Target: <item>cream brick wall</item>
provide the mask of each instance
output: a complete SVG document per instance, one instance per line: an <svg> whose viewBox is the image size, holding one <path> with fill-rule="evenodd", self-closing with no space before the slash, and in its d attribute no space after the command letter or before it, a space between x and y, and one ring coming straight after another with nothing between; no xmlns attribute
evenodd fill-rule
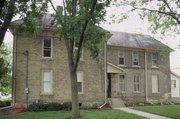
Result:
<svg viewBox="0 0 180 119"><path fill-rule="evenodd" d="M15 104L19 107L23 107L25 103L25 96L24 92L26 76L26 57L23 53L27 50L29 51L28 85L30 91L29 96L29 103L32 103L33 100L40 99L46 102L62 102L71 100L70 79L67 58L67 53L63 39L62 41L54 37L53 40L53 50L52 59L42 59L42 41L43 37L32 38L28 38L21 36L16 36L16 46L17 46L14 50L16 57L15 67L16 71L15 74ZM104 59L102 62L98 63L90 57L89 51L84 50L83 56L84 60L79 63L78 71L83 71L84 75L83 87L84 93L79 95L80 102L85 103L95 103L102 104L104 101ZM41 91L42 87L42 70L53 70L53 95L43 95ZM48 36L51 35L47 32L41 35L44 36ZM17 51L15 50L17 47Z"/></svg>

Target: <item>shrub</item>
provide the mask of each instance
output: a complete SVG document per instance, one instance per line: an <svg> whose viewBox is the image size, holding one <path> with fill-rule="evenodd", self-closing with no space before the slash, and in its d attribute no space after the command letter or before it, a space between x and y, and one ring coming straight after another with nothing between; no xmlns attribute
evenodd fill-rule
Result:
<svg viewBox="0 0 180 119"><path fill-rule="evenodd" d="M32 104L28 106L28 111L33 112L46 111L47 109L47 104L39 103L35 103L37 104Z"/></svg>
<svg viewBox="0 0 180 119"><path fill-rule="evenodd" d="M96 104L92 104L94 105L84 105L80 106L80 109L86 109L84 110L89 109L98 109L98 105Z"/></svg>
<svg viewBox="0 0 180 119"><path fill-rule="evenodd" d="M46 104L47 106L47 111L58 111L62 109L62 105L59 103L54 102Z"/></svg>
<svg viewBox="0 0 180 119"><path fill-rule="evenodd" d="M4 107L12 105L11 104L11 100L3 100L5 101L0 101L0 108Z"/></svg>
<svg viewBox="0 0 180 119"><path fill-rule="evenodd" d="M64 102L62 105L62 110L64 110L68 111L72 109L72 103L70 102Z"/></svg>

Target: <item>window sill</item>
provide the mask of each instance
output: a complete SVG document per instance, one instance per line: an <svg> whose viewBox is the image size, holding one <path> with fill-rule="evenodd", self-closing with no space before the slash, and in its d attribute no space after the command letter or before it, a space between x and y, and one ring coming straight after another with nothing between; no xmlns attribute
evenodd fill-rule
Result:
<svg viewBox="0 0 180 119"><path fill-rule="evenodd" d="M82 92L78 92L79 95L85 94Z"/></svg>
<svg viewBox="0 0 180 119"><path fill-rule="evenodd" d="M126 65L118 64L118 66L123 67L128 67Z"/></svg>
<svg viewBox="0 0 180 119"><path fill-rule="evenodd" d="M40 93L40 96L48 96L55 95L53 93Z"/></svg>
<svg viewBox="0 0 180 119"><path fill-rule="evenodd" d="M142 93L139 91L133 91L133 93L137 93L135 94Z"/></svg>
<svg viewBox="0 0 180 119"><path fill-rule="evenodd" d="M49 57L43 57L40 59L45 60L53 61L53 58Z"/></svg>
<svg viewBox="0 0 180 119"><path fill-rule="evenodd" d="M158 69L160 67L155 66L151 66L151 68Z"/></svg>
<svg viewBox="0 0 180 119"><path fill-rule="evenodd" d="M151 92L154 94L160 94L160 92Z"/></svg>
<svg viewBox="0 0 180 119"><path fill-rule="evenodd" d="M132 65L133 68L140 68L140 66L138 65Z"/></svg>

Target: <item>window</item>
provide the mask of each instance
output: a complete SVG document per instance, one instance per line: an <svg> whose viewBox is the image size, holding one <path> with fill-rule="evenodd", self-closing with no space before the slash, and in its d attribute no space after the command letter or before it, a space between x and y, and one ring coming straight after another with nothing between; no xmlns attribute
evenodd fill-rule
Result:
<svg viewBox="0 0 180 119"><path fill-rule="evenodd" d="M119 65L124 65L125 63L125 59L124 52L123 51L119 51L118 56Z"/></svg>
<svg viewBox="0 0 180 119"><path fill-rule="evenodd" d="M176 80L172 80L171 82L172 88L176 88Z"/></svg>
<svg viewBox="0 0 180 119"><path fill-rule="evenodd" d="M78 93L83 93L83 72L78 71L77 74L77 87Z"/></svg>
<svg viewBox="0 0 180 119"><path fill-rule="evenodd" d="M157 53L151 53L152 66L157 66Z"/></svg>
<svg viewBox="0 0 180 119"><path fill-rule="evenodd" d="M43 71L43 85L42 92L45 93L52 93L52 71Z"/></svg>
<svg viewBox="0 0 180 119"><path fill-rule="evenodd" d="M52 39L50 38L44 38L43 41L43 57L47 58L51 58L52 56Z"/></svg>
<svg viewBox="0 0 180 119"><path fill-rule="evenodd" d="M139 92L140 90L140 80L138 75L135 75L134 78L134 90L135 92Z"/></svg>
<svg viewBox="0 0 180 119"><path fill-rule="evenodd" d="M138 66L139 64L139 55L138 51L133 51L132 57L132 61L133 65Z"/></svg>
<svg viewBox="0 0 180 119"><path fill-rule="evenodd" d="M152 93L156 93L159 92L159 79L158 75L152 75Z"/></svg>
<svg viewBox="0 0 180 119"><path fill-rule="evenodd" d="M125 76L123 75L119 75L119 81L120 87L120 91L125 91Z"/></svg>

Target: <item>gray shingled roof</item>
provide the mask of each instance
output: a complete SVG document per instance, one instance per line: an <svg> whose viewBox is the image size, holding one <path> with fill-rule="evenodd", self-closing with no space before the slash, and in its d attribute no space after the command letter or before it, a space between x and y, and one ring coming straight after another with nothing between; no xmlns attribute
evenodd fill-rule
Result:
<svg viewBox="0 0 180 119"><path fill-rule="evenodd" d="M129 47L146 48L153 49L159 49L159 50L164 48L167 47L167 46L151 37L146 35L140 35L127 33L119 32L110 31L110 32L112 35L108 41L107 44L110 45L116 46ZM52 25L52 22L54 18L53 18L51 14L47 14L43 16L42 21L42 25L46 28L53 28L56 27ZM14 21L10 24L13 25L19 25L23 23L23 19L21 19L19 20ZM35 19L36 21L38 20L36 19Z"/></svg>
<svg viewBox="0 0 180 119"><path fill-rule="evenodd" d="M53 28L51 27L56 27L52 25L52 23L54 19L51 14L47 14L45 15L44 15L42 19L42 23L43 27L49 28L49 27ZM12 22L11 21L11 25L20 25L25 21L22 19L18 19L20 20L16 20ZM35 18L34 20L37 21L39 20Z"/></svg>
<svg viewBox="0 0 180 119"><path fill-rule="evenodd" d="M159 49L159 50L164 48L167 47L167 46L151 37L146 35L130 34L131 33L118 32L110 31L110 32L112 35L108 40L107 44L110 45L115 46L130 47L144 48L153 49Z"/></svg>

